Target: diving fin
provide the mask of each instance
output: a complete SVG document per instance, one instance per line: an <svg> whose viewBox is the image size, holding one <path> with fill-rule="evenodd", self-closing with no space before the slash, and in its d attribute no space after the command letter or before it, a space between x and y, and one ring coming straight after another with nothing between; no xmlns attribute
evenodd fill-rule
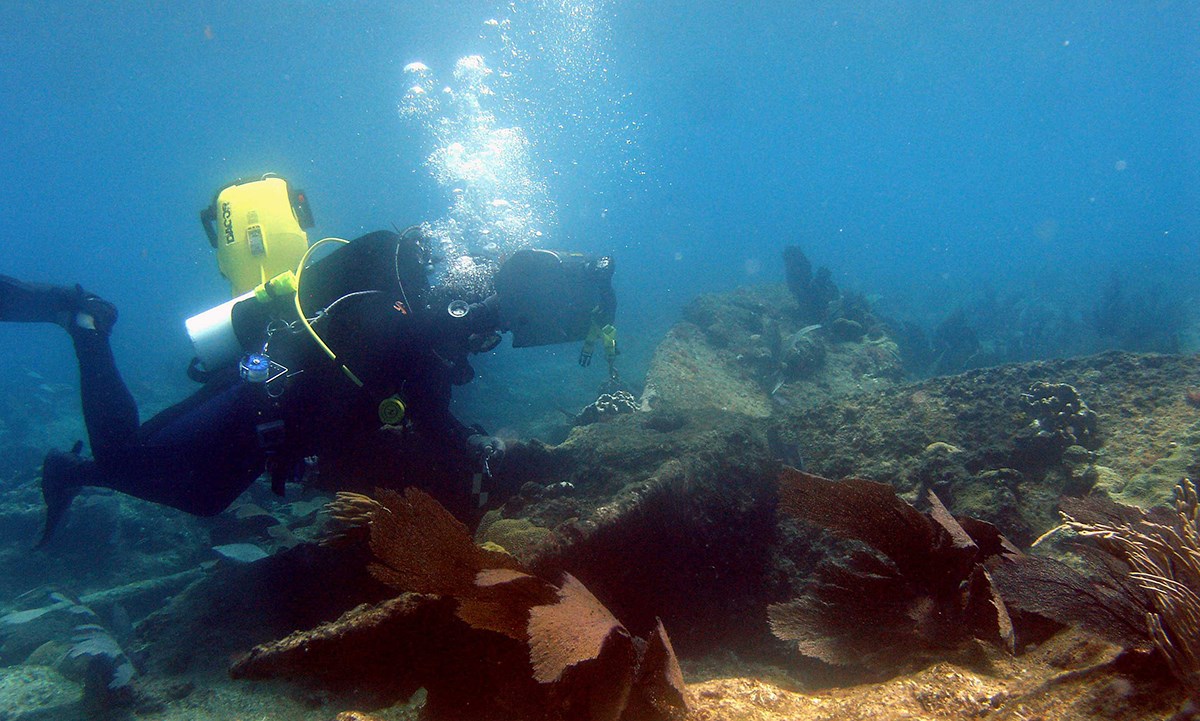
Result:
<svg viewBox="0 0 1200 721"><path fill-rule="evenodd" d="M108 334L117 320L117 311L114 305L77 285L70 287L26 282L7 276L0 275L0 321L25 322L48 322L57 324L71 332L77 328L96 330Z"/></svg>
<svg viewBox="0 0 1200 721"><path fill-rule="evenodd" d="M41 535L34 548L43 548L51 538L74 498L90 476L94 475L94 462L83 458L81 454L83 443L79 440L70 452L50 451L45 458L43 466L42 483L42 493L46 508L46 521Z"/></svg>

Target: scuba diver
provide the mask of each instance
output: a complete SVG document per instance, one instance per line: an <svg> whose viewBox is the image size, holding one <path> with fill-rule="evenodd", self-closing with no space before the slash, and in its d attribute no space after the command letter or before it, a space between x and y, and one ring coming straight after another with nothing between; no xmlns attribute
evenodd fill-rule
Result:
<svg viewBox="0 0 1200 721"><path fill-rule="evenodd" d="M223 275L231 281L235 298L186 321L197 354L188 375L204 385L192 395L140 425L136 404L120 375L108 340L118 316L115 306L83 288L33 284L0 275L0 321L54 322L70 333L79 365L82 406L92 457L83 457L81 440L71 452L51 451L45 458L41 480L47 518L38 546L45 545L81 487L102 487L206 517L223 511L264 472L279 495L286 481L298 479L313 457L347 461L354 475L375 458L391 475L395 461L379 458L381 431L411 437L419 467L409 469L412 476L441 479L429 491L458 515L471 514L487 499L482 485L505 450L502 441L461 423L450 411L451 388L474 378L468 355L492 350L509 331L515 348L584 340L579 362L587 366L597 342L602 344L615 380L615 302L612 259L534 249L516 251L494 273L491 292L468 298L450 287L429 285L429 242L420 229L373 232L351 241L328 238L309 245L304 230L313 224L306 196L275 175L223 187L201 216ZM313 250L328 243L337 249L309 264Z"/></svg>

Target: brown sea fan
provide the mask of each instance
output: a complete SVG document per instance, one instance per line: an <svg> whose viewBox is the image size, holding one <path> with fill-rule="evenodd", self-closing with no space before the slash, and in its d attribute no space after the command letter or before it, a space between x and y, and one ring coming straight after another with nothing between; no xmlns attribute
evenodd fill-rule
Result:
<svg viewBox="0 0 1200 721"><path fill-rule="evenodd" d="M237 678L291 677L320 679L336 687L376 693L382 701L391 701L422 686L427 690L426 718L517 719L611 721L666 721L686 715L689 703L677 661L661 622L647 641L637 640L583 584L565 572L555 582L526 571L512 555L476 546L466 527L427 493L410 488L402 493L378 490L374 497L342 493L330 508L335 518L356 528L359 540L367 540L374 560L368 564L373 576L402 595L379 604L358 606L335 621L256 648L235 662L231 671Z"/></svg>
<svg viewBox="0 0 1200 721"><path fill-rule="evenodd" d="M960 525L932 493L930 513L922 513L897 497L892 486L859 479L832 481L786 467L780 477L780 511L823 527L842 538L860 541L874 551L855 550L840 562L825 561L799 598L769 607L770 626L777 637L795 642L800 652L832 664L891 670L930 652L954 648L975 637L1012 647L1012 627L1005 605L993 588L983 562L992 556L1017 552L991 525L975 520Z"/></svg>

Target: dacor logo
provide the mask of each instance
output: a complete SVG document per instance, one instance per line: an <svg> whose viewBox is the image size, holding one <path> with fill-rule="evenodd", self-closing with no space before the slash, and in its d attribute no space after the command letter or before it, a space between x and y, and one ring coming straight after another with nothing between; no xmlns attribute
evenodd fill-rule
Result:
<svg viewBox="0 0 1200 721"><path fill-rule="evenodd" d="M235 241L232 223L232 215L231 206L228 201L221 202L221 216L225 239L226 244L233 244Z"/></svg>

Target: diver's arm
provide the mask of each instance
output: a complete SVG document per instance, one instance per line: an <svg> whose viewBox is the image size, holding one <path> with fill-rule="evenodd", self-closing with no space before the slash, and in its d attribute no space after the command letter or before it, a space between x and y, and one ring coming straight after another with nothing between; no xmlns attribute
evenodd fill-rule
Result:
<svg viewBox="0 0 1200 721"><path fill-rule="evenodd" d="M468 438L478 432L462 423L450 410L451 384L445 380L430 378L425 378L419 383L411 384L422 389L408 397L408 416L418 433L432 441L456 448L466 448Z"/></svg>
<svg viewBox="0 0 1200 721"><path fill-rule="evenodd" d="M499 329L499 303L497 294L494 293L481 302L470 304L467 317L468 323L468 329L470 333L489 333Z"/></svg>

